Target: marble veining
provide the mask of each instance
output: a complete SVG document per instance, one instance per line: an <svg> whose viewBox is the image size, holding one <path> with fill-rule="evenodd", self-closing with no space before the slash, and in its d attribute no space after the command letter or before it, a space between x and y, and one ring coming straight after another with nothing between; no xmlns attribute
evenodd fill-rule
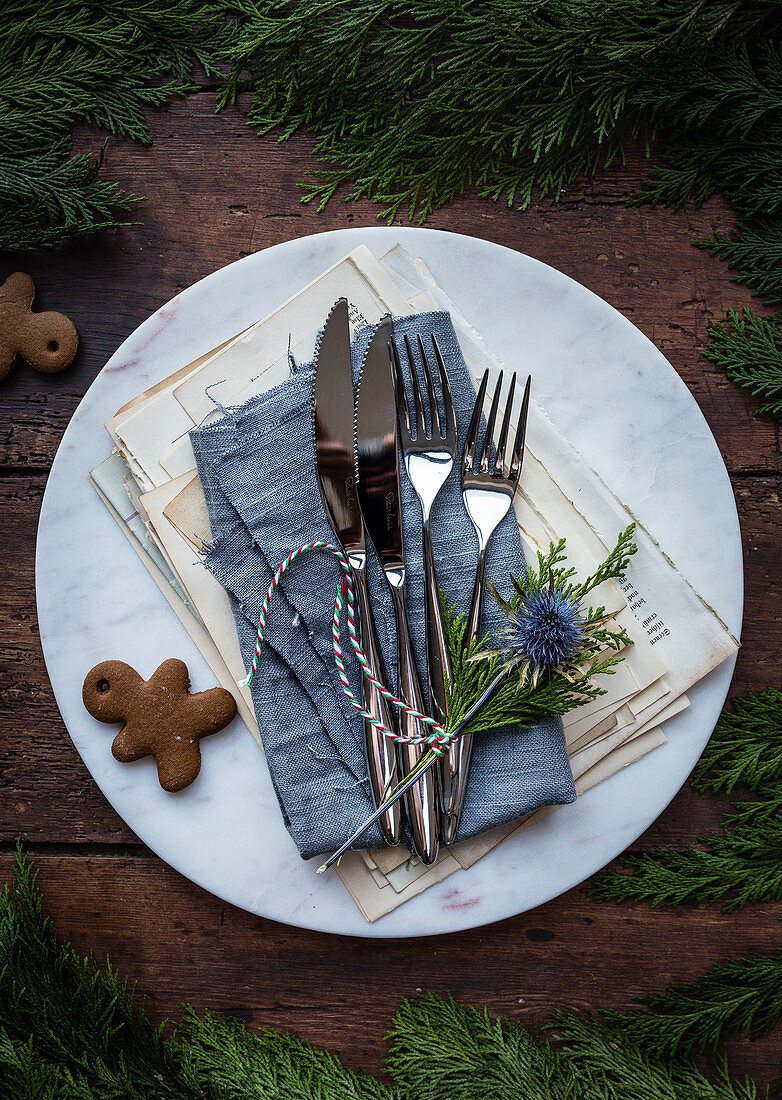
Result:
<svg viewBox="0 0 782 1100"><path fill-rule="evenodd" d="M692 708L666 725L669 744L496 849L467 872L458 873L373 925L367 925L336 875L315 876L315 862L302 862L282 823L263 757L240 721L202 743L203 769L195 784L174 796L159 789L151 759L124 766L111 757L112 729L92 719L81 703L81 686L86 672L101 659L122 659L147 678L167 656L187 661L195 691L213 686L212 674L86 479L89 470L107 456L110 440L102 424L126 401L263 316L361 242L380 255L397 242L423 257L441 284L499 357L514 369L532 371L536 397L555 423L663 546L737 636L741 625L742 565L739 529L730 483L716 444L692 396L659 351L616 310L568 277L522 254L475 238L422 229L397 227L345 230L290 241L238 261L185 290L151 316L121 346L88 390L65 434L49 477L40 520L35 568L42 643L54 692L75 747L111 804L143 841L180 872L227 901L267 917L305 927L360 936L408 936L452 931L494 921L536 906L577 884L629 845L665 807L686 778L710 733L725 697L734 661L724 663L691 692Z"/></svg>

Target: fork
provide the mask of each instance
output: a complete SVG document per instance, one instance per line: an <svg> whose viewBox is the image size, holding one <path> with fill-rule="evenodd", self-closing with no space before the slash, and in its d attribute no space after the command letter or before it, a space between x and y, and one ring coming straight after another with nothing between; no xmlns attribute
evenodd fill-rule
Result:
<svg viewBox="0 0 782 1100"><path fill-rule="evenodd" d="M434 502L453 469L457 445L457 429L452 396L442 356L435 335L431 335L432 350L437 366L443 403L442 418L435 394L432 371L420 332L417 343L426 392L427 416L412 349L406 333L403 338L411 379L413 413L403 379L397 348L392 341L392 361L401 447L406 471L420 501L422 512L425 591L425 625L428 689L431 716L444 726L447 715L447 684L451 671L432 547L430 518ZM400 746L404 774L408 773L421 754L421 746ZM428 784L435 798L424 799L437 815L439 811L438 776L433 772L422 778L421 785ZM436 819L432 824L437 836L439 823Z"/></svg>
<svg viewBox="0 0 782 1100"><path fill-rule="evenodd" d="M519 482L523 458L531 378L527 379L517 425L510 462L506 473L505 460L517 378L514 371L508 392L498 440L494 443L494 434L503 380L503 371L497 378L485 430L483 447L476 465L478 435L489 375L487 369L480 384L466 438L462 469L462 487L464 504L478 537L479 553L475 580L463 646L467 649L479 636L485 586L485 568L487 547L496 528L509 511ZM445 845L453 843L458 829L472 750L472 735L467 734L452 743L442 761L449 774L443 781L443 790L450 793L450 799L442 798L442 840Z"/></svg>
<svg viewBox="0 0 782 1100"><path fill-rule="evenodd" d="M410 370L415 419L414 423L401 371L397 349L393 347L394 380L396 390L400 439L404 463L409 478L419 498L422 510L425 587L425 614L429 696L434 718L442 724L447 716L446 680L450 675L450 665L432 548L430 516L434 502L453 468L457 446L457 430L452 396L443 360L434 334L430 337L438 370L444 410L442 419L435 394L432 372L421 337L418 333L417 342L427 396L428 413L427 417L412 350L406 334L403 338Z"/></svg>

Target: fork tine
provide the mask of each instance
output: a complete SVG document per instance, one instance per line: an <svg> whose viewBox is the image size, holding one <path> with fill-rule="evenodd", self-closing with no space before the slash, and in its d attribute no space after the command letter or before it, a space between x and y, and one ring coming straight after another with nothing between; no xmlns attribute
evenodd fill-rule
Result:
<svg viewBox="0 0 782 1100"><path fill-rule="evenodd" d="M489 373L487 368L484 373L477 393L473 411L466 435L463 463L463 474L472 472L474 464L477 436L488 380Z"/></svg>
<svg viewBox="0 0 782 1100"><path fill-rule="evenodd" d="M416 364L407 334L403 336L410 371L417 424L416 433L416 439L422 438L426 436L426 425L421 392L418 380Z"/></svg>
<svg viewBox="0 0 782 1100"><path fill-rule="evenodd" d="M439 372L444 409L444 422L441 426L441 434L444 439L455 426L455 418L453 398L443 359L434 332L431 337L435 357Z"/></svg>
<svg viewBox="0 0 782 1100"><path fill-rule="evenodd" d="M503 372L500 371L495 387L489 414L479 468L480 472L487 472L494 428L497 413L503 378Z"/></svg>
<svg viewBox="0 0 782 1100"><path fill-rule="evenodd" d="M423 369L425 383L429 405L430 427L431 425L430 435L433 436L436 428L442 439L445 435L440 419L439 409L435 393L431 371L420 333L416 336Z"/></svg>
<svg viewBox="0 0 782 1100"><path fill-rule="evenodd" d="M496 450L496 459L495 463L494 476L500 477L504 477L504 459L515 391L515 387L517 375L515 371L512 376L499 438Z"/></svg>
<svg viewBox="0 0 782 1100"><path fill-rule="evenodd" d="M398 417L403 418L402 426L409 438L411 434L409 408L398 353L395 342L389 340L394 387L398 413Z"/></svg>
<svg viewBox="0 0 782 1100"><path fill-rule="evenodd" d="M520 476L523 459L531 381L531 376L528 376L525 388L523 400L517 427L509 476L515 488L518 484Z"/></svg>

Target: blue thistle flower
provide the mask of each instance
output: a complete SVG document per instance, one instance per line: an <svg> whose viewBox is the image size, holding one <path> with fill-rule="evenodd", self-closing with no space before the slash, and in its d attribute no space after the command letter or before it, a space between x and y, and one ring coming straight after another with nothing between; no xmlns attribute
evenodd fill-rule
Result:
<svg viewBox="0 0 782 1100"><path fill-rule="evenodd" d="M584 639L584 621L580 612L579 602L555 588L539 590L533 589L526 592L521 606L515 609L512 646L519 651L537 668L551 668L565 663L577 653Z"/></svg>

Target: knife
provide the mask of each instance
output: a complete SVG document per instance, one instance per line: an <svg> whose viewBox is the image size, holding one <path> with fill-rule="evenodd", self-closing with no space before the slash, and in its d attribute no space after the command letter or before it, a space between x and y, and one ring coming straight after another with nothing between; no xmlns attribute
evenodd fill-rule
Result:
<svg viewBox="0 0 782 1100"><path fill-rule="evenodd" d="M366 576L366 540L364 524L356 495L355 416L347 298L340 298L332 309L326 322L318 349L314 387L314 430L318 481L327 516L351 566L358 600L362 646L375 676L385 683L385 673L369 600ZM375 805L379 805L400 779L394 742L365 719L365 736L368 770ZM395 729L392 707L372 684L364 680L364 707L388 729ZM400 804L391 807L379 820L386 844L395 845L401 840L402 812Z"/></svg>
<svg viewBox="0 0 782 1100"><path fill-rule="evenodd" d="M416 710L425 714L425 706L411 641L404 600L405 567L399 474L396 407L391 355L392 321L387 316L376 329L364 358L356 406L356 435L358 496L367 532L374 545L391 591L396 619L398 664L398 694ZM405 794L406 806L415 850L425 864L433 863L438 853L439 778L436 769L431 769ZM407 775L425 750L425 746L399 743L398 752L402 773ZM400 712L398 720L401 734L416 736L420 727L417 721Z"/></svg>

